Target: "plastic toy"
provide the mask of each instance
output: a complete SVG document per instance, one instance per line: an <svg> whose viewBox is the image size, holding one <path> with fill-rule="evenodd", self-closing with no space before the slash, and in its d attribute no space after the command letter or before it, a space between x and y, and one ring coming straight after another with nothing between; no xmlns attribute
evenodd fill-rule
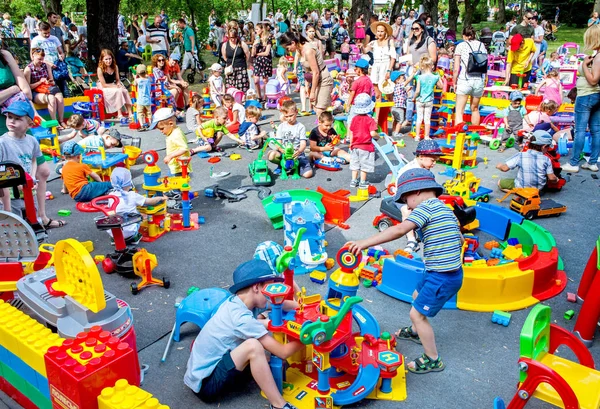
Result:
<svg viewBox="0 0 600 409"><path fill-rule="evenodd" d="M129 157L128 153L109 152L108 154L103 147L100 147L98 153L94 152L89 152L81 157L81 162L88 165L95 172L105 181L110 181L110 177L113 168L121 164L125 165ZM85 149L85 145L81 147Z"/></svg>
<svg viewBox="0 0 600 409"><path fill-rule="evenodd" d="M269 172L267 161L263 159L264 153L270 142L275 140L273 138L269 138L265 141L263 146L258 154L257 159L249 164L249 172L252 179L252 183L257 186L270 186L272 183L272 178Z"/></svg>
<svg viewBox="0 0 600 409"><path fill-rule="evenodd" d="M275 230L283 228L284 225L283 220L283 204L274 202L275 195L271 195L262 200L263 207ZM322 202L323 194L312 190L295 189L293 190L289 190L283 191L291 196L293 202L302 202L309 200L314 203L322 214L326 214L326 209Z"/></svg>
<svg viewBox="0 0 600 409"><path fill-rule="evenodd" d="M230 191L220 188L216 184L205 188L204 193L205 197L213 197L223 199L227 199L230 203L234 202L238 202L242 200L247 198L247 195L243 193L234 193Z"/></svg>
<svg viewBox="0 0 600 409"><path fill-rule="evenodd" d="M491 320L494 323L505 326L506 328L509 324L511 319L511 314L503 311L496 310L493 314Z"/></svg>
<svg viewBox="0 0 600 409"><path fill-rule="evenodd" d="M455 298L446 303L445 308L458 308L472 311L491 312L496 310L509 311L522 309L559 294L568 285L563 264L558 255L556 243L551 234L540 226L524 218L511 210L494 205L477 202L474 207L479 225L478 230L492 236L500 242L511 238L518 238L522 251L528 255L514 261L500 260L494 265L463 265L463 285ZM383 265L382 282L377 288L386 294L406 302L412 302L412 294L424 271L423 261L415 257L411 259L396 255L395 259L386 259ZM492 250L504 250L500 248Z"/></svg>
<svg viewBox="0 0 600 409"><path fill-rule="evenodd" d="M134 268L134 273L143 279L140 283L131 283L130 287L133 295L137 294L145 287L153 285L161 286L167 289L170 287L170 281L164 277L162 280L157 279L152 276L152 271L158 264L156 256L147 252L147 250L142 248L134 255L132 261Z"/></svg>
<svg viewBox="0 0 600 409"><path fill-rule="evenodd" d="M316 160L315 159L314 165L318 168L330 171L338 171L342 170L342 166L340 162L334 158L325 156L321 158Z"/></svg>
<svg viewBox="0 0 600 409"><path fill-rule="evenodd" d="M157 399L152 397L152 394L141 389L135 385L131 385L126 379L120 379L111 387L103 388L98 398L98 409L116 409L126 407L137 409L169 409L169 407L161 404Z"/></svg>
<svg viewBox="0 0 600 409"><path fill-rule="evenodd" d="M523 326L520 337L520 356L519 360L520 380L517 391L508 405L506 409L517 409L525 407L532 396L553 405L570 409L596 408L600 407L600 372L594 369L594 359L583 343L565 329L551 323L551 311L550 307L538 304L530 312ZM560 345L570 348L575 355L579 363L554 355ZM497 404L503 404L499 398Z"/></svg>
<svg viewBox="0 0 600 409"><path fill-rule="evenodd" d="M600 290L600 237L599 237L587 262L577 291L577 297L583 301L573 332L588 347L592 346L597 327L597 323L600 318L600 299L597 295Z"/></svg>
<svg viewBox="0 0 600 409"><path fill-rule="evenodd" d="M575 314L574 310L567 310L564 314L564 319L567 320L571 320Z"/></svg>
<svg viewBox="0 0 600 409"><path fill-rule="evenodd" d="M57 212L57 214L60 216L67 217L71 215L71 210L66 209L62 209Z"/></svg>
<svg viewBox="0 0 600 409"><path fill-rule="evenodd" d="M476 177L472 172L457 170L453 178L445 182L443 186L448 195L459 196L467 199L485 202L489 202L489 196L493 191L490 189L480 186L481 179Z"/></svg>
<svg viewBox="0 0 600 409"><path fill-rule="evenodd" d="M440 141L438 143L445 154L438 159L450 166L444 173L450 176L454 176L454 172L463 168L469 169L475 167L477 163L477 149L479 138L478 132L474 132L472 128L463 123L452 127L444 128L447 138L445 142ZM476 129L485 128L486 127L477 127ZM452 135L456 136L452 141ZM467 134L468 130L472 132Z"/></svg>
<svg viewBox="0 0 600 409"><path fill-rule="evenodd" d="M577 295L574 293L567 292L567 301L573 303L577 303Z"/></svg>
<svg viewBox="0 0 600 409"><path fill-rule="evenodd" d="M326 273L321 271L312 271L309 276L311 281L316 283L319 284L324 284L327 278Z"/></svg>
<svg viewBox="0 0 600 409"><path fill-rule="evenodd" d="M388 189L388 193L393 196L395 193L395 186L398 175L398 171L409 161L397 150L398 142L393 139L385 133L381 133L379 138L385 142L382 146L377 141L373 141L375 148L378 153L384 160L390 171L385 180L385 185ZM389 157L391 153L392 158Z"/></svg>
<svg viewBox="0 0 600 409"><path fill-rule="evenodd" d="M286 96L286 91L287 87L286 84L281 85L278 79L274 78L269 80L265 86L265 95L266 99L265 108L268 109L277 109L280 99Z"/></svg>
<svg viewBox="0 0 600 409"><path fill-rule="evenodd" d="M348 196L351 192L347 190L339 190L332 193L318 186L316 191L322 195L322 199L321 201L325 208L325 223L332 224L344 229L348 229L350 226L344 222L348 220L351 214L350 203Z"/></svg>
<svg viewBox="0 0 600 409"><path fill-rule="evenodd" d="M280 165L282 170L280 177L283 181L288 179L288 173L292 173L292 179L297 180L301 178L299 174L299 162L294 156L294 149L293 144L289 143L281 148L285 150L281 158Z"/></svg>
<svg viewBox="0 0 600 409"><path fill-rule="evenodd" d="M531 220L537 217L559 216L567 210L567 207L558 203L551 199L547 199L541 200L539 194L539 190L535 188L516 188L508 192L501 199L497 199L500 203L511 194L515 194L514 195L510 203L510 209L524 216L526 219Z"/></svg>

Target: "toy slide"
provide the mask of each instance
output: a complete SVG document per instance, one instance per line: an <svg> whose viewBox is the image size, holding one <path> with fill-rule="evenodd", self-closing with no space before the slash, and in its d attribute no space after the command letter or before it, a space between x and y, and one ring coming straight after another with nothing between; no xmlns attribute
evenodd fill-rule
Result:
<svg viewBox="0 0 600 409"><path fill-rule="evenodd" d="M380 328L378 323L374 316L363 306L358 304L353 307L352 311L353 317L355 321L358 325L361 336L363 336L366 334L380 334Z"/></svg>
<svg viewBox="0 0 600 409"><path fill-rule="evenodd" d="M273 202L274 196L272 195L263 200L262 204L275 230L283 228L283 204ZM295 189L297 190L290 190L286 191L292 198L292 202L297 202L295 201L303 202L307 200L313 201L322 214L326 213L325 208L321 201L323 196L322 194L315 191L309 190Z"/></svg>
<svg viewBox="0 0 600 409"><path fill-rule="evenodd" d="M320 265L324 263L327 259L327 253L322 253L319 255L315 256L311 253L309 241L307 240L301 240L298 250L298 255L302 263L309 267L315 267Z"/></svg>
<svg viewBox="0 0 600 409"><path fill-rule="evenodd" d="M339 390L332 393L333 402L337 405L348 405L365 399L375 388L379 380L380 372L378 368L372 365L365 366L360 366L357 376L351 386L343 390Z"/></svg>

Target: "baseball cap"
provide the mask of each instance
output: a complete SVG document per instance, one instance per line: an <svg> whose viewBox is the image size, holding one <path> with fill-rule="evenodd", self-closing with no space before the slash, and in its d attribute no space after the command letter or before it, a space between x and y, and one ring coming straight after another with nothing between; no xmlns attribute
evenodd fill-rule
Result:
<svg viewBox="0 0 600 409"><path fill-rule="evenodd" d="M513 36L510 43L510 50L514 52L515 51L516 51L520 48L521 44L523 41L523 37L521 34L517 34Z"/></svg>
<svg viewBox="0 0 600 409"><path fill-rule="evenodd" d="M532 144L544 146L545 145L552 145L553 141L552 137L551 136L548 132L542 130L538 130L533 132L533 136L535 137L535 140L531 141Z"/></svg>
<svg viewBox="0 0 600 409"><path fill-rule="evenodd" d="M61 147L61 153L67 156L76 156L82 153L84 151L83 150L79 144L74 141L66 141Z"/></svg>
<svg viewBox="0 0 600 409"><path fill-rule="evenodd" d="M33 120L35 115L33 108L29 102L22 101L18 101L11 104L7 107L3 109L2 113L6 116L6 113L11 113L15 115L20 117L27 116Z"/></svg>
<svg viewBox="0 0 600 409"><path fill-rule="evenodd" d="M272 271L268 263L262 260L254 259L240 264L233 273L233 280L234 284L229 288L229 291L234 294L243 289L258 283L269 281L283 282L284 280L283 276L278 275Z"/></svg>
<svg viewBox="0 0 600 409"><path fill-rule="evenodd" d="M397 79L404 75L407 75L403 72L405 71L392 71L391 75L390 73L390 80L391 78L392 82L396 82Z"/></svg>
<svg viewBox="0 0 600 409"><path fill-rule="evenodd" d="M523 94L519 91L513 91L510 95L510 101L523 100L524 98Z"/></svg>
<svg viewBox="0 0 600 409"><path fill-rule="evenodd" d="M136 72L138 75L143 73L148 71L146 65L142 64L138 64L136 67Z"/></svg>
<svg viewBox="0 0 600 409"><path fill-rule="evenodd" d="M116 140L117 140L117 144L116 147L122 147L122 137L120 133L117 129L111 128L108 133L109 135L110 136Z"/></svg>
<svg viewBox="0 0 600 409"><path fill-rule="evenodd" d="M150 129L154 129L160 121L162 121L170 118L176 115L173 110L174 109L168 108L159 108L154 114L152 118L152 122L149 128Z"/></svg>
<svg viewBox="0 0 600 409"><path fill-rule="evenodd" d="M369 67L369 62L365 59L360 58L356 63L355 66L356 67L363 69L368 69Z"/></svg>

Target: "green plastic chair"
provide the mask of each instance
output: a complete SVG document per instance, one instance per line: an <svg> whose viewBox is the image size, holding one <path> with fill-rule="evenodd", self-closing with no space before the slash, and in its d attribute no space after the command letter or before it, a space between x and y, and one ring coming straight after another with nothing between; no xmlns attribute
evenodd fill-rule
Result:
<svg viewBox="0 0 600 409"><path fill-rule="evenodd" d="M147 44L144 49L144 51L142 54L142 58L145 60L151 60L152 56L152 46L148 44Z"/></svg>

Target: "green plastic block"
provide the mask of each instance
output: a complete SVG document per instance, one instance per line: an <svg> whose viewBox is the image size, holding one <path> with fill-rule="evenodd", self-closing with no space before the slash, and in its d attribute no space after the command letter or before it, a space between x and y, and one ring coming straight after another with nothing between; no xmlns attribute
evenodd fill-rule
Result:
<svg viewBox="0 0 600 409"><path fill-rule="evenodd" d="M61 216L66 217L71 215L71 210L66 209L62 209L58 211L58 215Z"/></svg>
<svg viewBox="0 0 600 409"><path fill-rule="evenodd" d="M569 310L565 312L564 317L567 320L571 320L575 314L574 310Z"/></svg>
<svg viewBox="0 0 600 409"><path fill-rule="evenodd" d="M364 287L368 288L372 286L373 281L369 279L365 279L364 281L363 279L363 283Z"/></svg>
<svg viewBox="0 0 600 409"><path fill-rule="evenodd" d="M48 129L59 126L59 122L56 120L42 120L41 125L43 128Z"/></svg>

